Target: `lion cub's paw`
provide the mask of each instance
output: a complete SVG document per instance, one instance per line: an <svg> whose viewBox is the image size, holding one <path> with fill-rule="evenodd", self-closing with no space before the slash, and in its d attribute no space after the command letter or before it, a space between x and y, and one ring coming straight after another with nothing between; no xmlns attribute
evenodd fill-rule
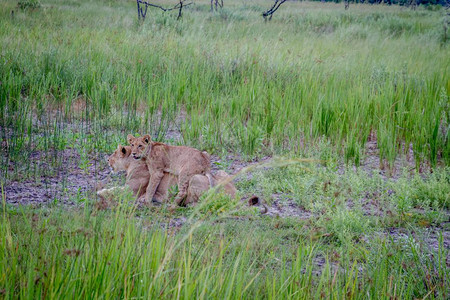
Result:
<svg viewBox="0 0 450 300"><path fill-rule="evenodd" d="M148 203L145 198L145 195L144 195L140 197L136 200L137 205L138 204L139 205L148 206Z"/></svg>
<svg viewBox="0 0 450 300"><path fill-rule="evenodd" d="M171 204L173 205L168 206L168 210L170 213L174 213L177 209L179 206L175 204Z"/></svg>
<svg viewBox="0 0 450 300"><path fill-rule="evenodd" d="M152 203L153 205L157 205L158 206L162 204L162 201L159 200L155 198L152 198Z"/></svg>

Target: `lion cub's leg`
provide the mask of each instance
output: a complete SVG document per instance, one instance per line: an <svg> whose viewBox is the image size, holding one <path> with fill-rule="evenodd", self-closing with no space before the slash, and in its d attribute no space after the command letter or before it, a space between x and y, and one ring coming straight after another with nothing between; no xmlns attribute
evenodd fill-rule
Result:
<svg viewBox="0 0 450 300"><path fill-rule="evenodd" d="M178 177L178 187L179 191L175 198L175 201L177 205L181 205L187 194L187 191L189 186L189 182L192 176L193 175L189 176L189 174L180 172L179 176Z"/></svg>
<svg viewBox="0 0 450 300"><path fill-rule="evenodd" d="M97 195L99 196L100 200L100 207L106 208L114 204L115 203L114 198L114 196L125 191L127 187L114 187L107 189L103 189L99 191L97 191Z"/></svg>
<svg viewBox="0 0 450 300"><path fill-rule="evenodd" d="M97 195L101 198L105 199L106 200L112 200L115 194L125 191L127 189L124 187L111 187L113 188L104 189L97 191Z"/></svg>
<svg viewBox="0 0 450 300"><path fill-rule="evenodd" d="M155 194L154 199L160 203L166 200L167 200L168 195L168 191L170 187L177 184L177 178L175 175L168 173L164 173L164 175L157 189Z"/></svg>
<svg viewBox="0 0 450 300"><path fill-rule="evenodd" d="M220 170L216 175L215 177L218 181L219 184L222 184L225 192L227 194L233 198L236 196L237 191L232 180L233 178L224 171Z"/></svg>
<svg viewBox="0 0 450 300"><path fill-rule="evenodd" d="M157 189L164 175L164 174L163 170L155 170L154 172L150 172L151 175L148 187L147 188L145 196L145 201L150 204L150 201L154 200L158 203L158 200L154 198Z"/></svg>
<svg viewBox="0 0 450 300"><path fill-rule="evenodd" d="M183 167L178 176L178 185L179 191L176 197L175 196L175 201L179 206L183 201L184 199L187 195L189 184L190 181L192 177L196 175L200 175L206 172L207 170L209 173L209 164L206 168L201 165L201 164L195 166L191 165L187 165Z"/></svg>

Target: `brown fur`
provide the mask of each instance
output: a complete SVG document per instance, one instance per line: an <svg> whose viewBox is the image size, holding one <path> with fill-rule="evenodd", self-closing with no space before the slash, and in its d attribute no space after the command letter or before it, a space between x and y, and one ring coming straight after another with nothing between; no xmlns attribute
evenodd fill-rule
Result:
<svg viewBox="0 0 450 300"><path fill-rule="evenodd" d="M113 154L108 158L108 162L114 172L125 171L127 176L126 183L137 198L138 198L144 195L149 182L150 176L147 166L144 161L132 159L130 146L121 146L120 144ZM169 173L165 173L161 181L161 187L158 187L154 198L159 202L164 200L167 196L168 187L177 183L177 178ZM113 190L110 189L104 190L97 192L100 196L113 193Z"/></svg>
<svg viewBox="0 0 450 300"><path fill-rule="evenodd" d="M178 193L175 198L175 202L180 206L187 195L190 180L195 174L206 175L210 175L210 161L209 156L206 152L202 152L196 149L184 146L172 146L157 142L152 142L150 136L146 135L136 138L129 134L127 140L131 147L133 159L145 159L151 177L147 189L145 197L147 202L154 199L156 190L160 184L165 172L178 176Z"/></svg>
<svg viewBox="0 0 450 300"><path fill-rule="evenodd" d="M139 197L145 194L145 187L147 187L150 177L147 166L144 160L134 160L131 155L131 146L119 146L108 159L109 164L114 172L127 171L127 183L135 195ZM203 193L211 187L210 179L206 176L197 174L192 177L190 181L186 200L186 204L195 204ZM157 189L155 197L159 203L167 199L167 195L169 188L177 184L178 181L176 176L166 172ZM223 171L219 171L215 176L212 176L212 181L214 185L219 184L224 184L224 192L234 198L236 194L236 189L229 175ZM108 191L111 195L115 189L101 190L98 195L105 195Z"/></svg>
<svg viewBox="0 0 450 300"><path fill-rule="evenodd" d="M212 176L212 186L210 180L207 176L201 175L194 175L191 180L189 185L188 194L186 199L185 204L195 204L203 193L211 187L215 185L223 185L223 189L225 193L233 198L236 196L237 191L232 181L232 178L227 173L223 171L219 171L215 176Z"/></svg>

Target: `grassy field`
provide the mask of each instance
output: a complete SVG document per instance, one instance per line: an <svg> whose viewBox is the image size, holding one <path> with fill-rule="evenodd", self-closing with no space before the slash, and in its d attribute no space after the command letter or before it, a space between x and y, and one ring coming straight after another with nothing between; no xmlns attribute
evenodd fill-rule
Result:
<svg viewBox="0 0 450 300"><path fill-rule="evenodd" d="M417 166L424 160L435 165L439 159L447 163L450 157L448 137L449 54L448 42L444 42L444 11L412 11L395 7L356 5L349 11L342 10L342 5L294 2L284 5L271 22L262 22L261 12L270 2L234 2L218 13L210 15L208 5L201 2L186 10L183 20L177 22L173 14L152 10L143 24L138 24L135 4L130 1L70 1L62 3L43 0L41 9L23 12L15 8L17 1L5 1L1 7L1 60L0 112L3 128L12 128L12 132L3 131L3 139L9 139L8 159L23 159L33 149L62 149L70 142L88 139L87 144L109 153L127 132L150 132L157 140L170 140L165 133L171 125L177 127L182 136L176 142L202 148L218 154L229 151L241 153L250 158L265 154L296 152L322 138L329 140L332 146L350 162L358 164L370 133L375 132L381 159L392 165L397 155L408 152L411 144ZM67 129L66 122L78 125L81 136L71 136ZM46 131L45 139L36 138L35 131ZM9 14L15 9L14 18Z"/></svg>
<svg viewBox="0 0 450 300"><path fill-rule="evenodd" d="M223 9L211 14L208 1L198 1L185 9L182 20L176 20L177 13L149 9L146 20L138 23L135 1L41 0L39 8L22 10L17 7L18 1L7 0L0 2L0 125L1 143L0 298L134 298L218 299L405 298L449 299L450 288L450 210L449 74L450 62L449 39L444 30L445 10L408 9L395 6L351 4L346 11L343 3L286 2L269 22L260 16L273 2L229 0ZM118 196L119 206L105 210L97 210L95 195L87 186L109 177L103 156L112 152L128 133L150 133L156 141L192 146L213 153L214 168L234 173L251 163L252 167L235 178L242 198L258 193L270 207L269 214L262 217L255 209L211 192L196 208L180 208L173 213L165 205L143 209L135 207L127 194ZM23 205L30 196L44 206ZM48 198L41 197L40 191L49 192ZM176 2L156 2L168 6Z"/></svg>
<svg viewBox="0 0 450 300"><path fill-rule="evenodd" d="M220 200L216 196L206 199L195 209L179 209L178 213L169 212L165 206L136 211L134 206L124 201L111 211L96 211L87 205L82 208L45 207L40 209L25 207L4 207L1 222L0 270L0 298L111 298L236 299L249 298L280 299L289 298L298 299L327 298L340 299L377 298L410 299L415 298L448 299L450 270L449 261L448 224L443 228L446 215L438 210L426 210L421 213L412 213L407 209L382 216L363 214L361 207L346 210L345 205L337 203L325 207L324 211L306 219L261 217L257 212L238 203ZM324 204L325 200L318 198L315 203ZM394 207L394 201L381 202ZM176 225L183 219L183 225Z"/></svg>

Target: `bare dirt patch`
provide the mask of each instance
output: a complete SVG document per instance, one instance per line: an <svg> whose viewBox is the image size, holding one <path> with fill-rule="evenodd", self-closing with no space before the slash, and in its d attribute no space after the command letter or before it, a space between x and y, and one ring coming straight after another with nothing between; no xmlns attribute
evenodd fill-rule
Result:
<svg viewBox="0 0 450 300"><path fill-rule="evenodd" d="M93 195L97 186L110 176L109 166L108 168L105 162L101 162L102 158L91 158L85 169L80 168L81 162L80 156L73 148L58 152L58 155L62 156L63 166L58 167L50 172L41 172L32 178L21 180L14 180L8 181L3 190L7 203L18 205L39 205L56 203L60 203L68 205L73 205L84 201L89 195ZM41 160L47 154L36 151L32 155L31 170L37 164L44 170L51 168L50 164L46 163ZM17 167L11 163L10 169Z"/></svg>
<svg viewBox="0 0 450 300"><path fill-rule="evenodd" d="M446 222L439 227L417 228L413 230L402 228L396 228L392 227L380 232L375 233L376 236L387 237L391 239L394 243L399 244L407 248L412 247L419 248L421 253L427 250L439 251L441 234L442 236L442 245L443 249L450 250L450 232L447 227L450 223L450 222ZM450 256L448 256L446 260L447 267L450 267ZM372 239L369 235L366 239Z"/></svg>

